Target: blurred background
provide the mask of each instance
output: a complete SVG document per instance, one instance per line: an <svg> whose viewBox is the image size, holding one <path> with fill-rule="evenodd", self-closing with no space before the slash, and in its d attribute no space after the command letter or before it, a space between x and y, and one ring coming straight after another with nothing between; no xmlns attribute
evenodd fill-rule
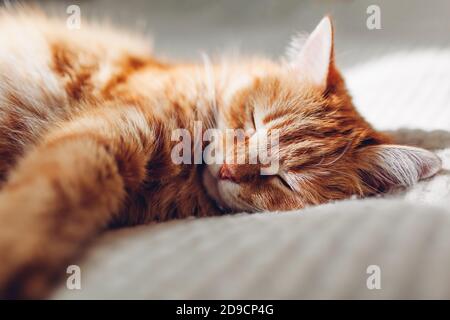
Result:
<svg viewBox="0 0 450 320"><path fill-rule="evenodd" d="M144 33L153 39L155 52L168 57L194 59L199 59L199 53L204 50L210 53L219 53L225 50L238 50L244 53L256 53L274 57L282 56L291 36L300 31L311 31L321 18L326 14L331 14L335 21L336 33L336 50L338 65L344 68L365 60L394 51L434 47L450 47L450 1L446 0L247 0L94 0L77 1L43 0L41 1L19 1L23 3L37 3L48 11L58 15L66 16L67 5L76 4L80 6L82 19L105 20L117 25ZM378 5L381 11L381 29L369 30L366 25L369 15L366 11L370 5ZM6 4L16 2L3 0Z"/></svg>

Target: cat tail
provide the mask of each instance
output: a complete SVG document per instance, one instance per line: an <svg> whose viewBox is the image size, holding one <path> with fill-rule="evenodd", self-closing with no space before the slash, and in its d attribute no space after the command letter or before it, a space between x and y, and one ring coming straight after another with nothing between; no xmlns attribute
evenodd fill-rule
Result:
<svg viewBox="0 0 450 320"><path fill-rule="evenodd" d="M125 115L116 113L126 113L133 109L100 111L95 115L87 116L63 125L52 132L20 161L0 193L0 298L44 298L49 294L51 289L74 261L83 246L110 223L122 210L128 194L145 177L145 164L150 153L144 148L142 139L146 136L140 130L146 130L144 122L137 117L137 110L133 110L131 119ZM130 121L139 121L130 127Z"/></svg>

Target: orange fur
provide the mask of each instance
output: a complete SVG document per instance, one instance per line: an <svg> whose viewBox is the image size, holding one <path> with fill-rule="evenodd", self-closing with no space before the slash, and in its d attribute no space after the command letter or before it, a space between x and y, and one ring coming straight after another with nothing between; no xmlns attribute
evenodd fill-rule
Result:
<svg viewBox="0 0 450 320"><path fill-rule="evenodd" d="M252 58L213 64L179 64L156 60L141 39L130 39L128 35L107 28L83 25L82 30L68 31L61 22L36 13L2 13L0 17L0 175L3 185L0 195L0 297L43 297L88 239L107 227L138 224L184 217L216 215L223 212L294 209L357 195L364 196L388 190L391 186L399 184L394 173L388 174L384 165L375 162L380 151L372 148L389 142L389 138L377 132L355 111L342 79L334 64L332 51L325 89L311 84L285 65L264 59ZM206 128L252 128L255 115L262 114L257 124L271 130L280 129L280 176L262 176L257 173L258 165L226 165L228 181L220 180L217 174L221 165L174 165L170 155L176 142L171 140L172 130L183 127L193 132L194 121L201 121ZM7 33L16 35L8 43L4 40ZM33 57L28 52L30 45L35 50Z"/></svg>

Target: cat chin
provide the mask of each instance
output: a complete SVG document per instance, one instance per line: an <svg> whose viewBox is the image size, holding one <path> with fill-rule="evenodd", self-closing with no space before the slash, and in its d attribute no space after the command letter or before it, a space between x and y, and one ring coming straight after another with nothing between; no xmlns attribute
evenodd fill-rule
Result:
<svg viewBox="0 0 450 320"><path fill-rule="evenodd" d="M227 209L228 207L225 202L222 198L219 191L217 178L212 174L209 168L204 168L203 173L202 179L203 185L208 195L220 208L221 209Z"/></svg>
<svg viewBox="0 0 450 320"><path fill-rule="evenodd" d="M203 184L209 197L213 200L220 209L224 211L229 211L244 210L247 208L239 207L233 199L235 198L233 195L238 192L239 185L233 182L229 181L224 181L217 179L217 174L219 166L207 166L203 171L203 177L202 175Z"/></svg>

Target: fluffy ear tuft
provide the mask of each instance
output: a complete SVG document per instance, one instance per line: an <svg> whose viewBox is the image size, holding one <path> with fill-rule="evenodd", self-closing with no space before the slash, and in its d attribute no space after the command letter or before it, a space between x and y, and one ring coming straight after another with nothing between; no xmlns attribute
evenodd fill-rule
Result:
<svg viewBox="0 0 450 320"><path fill-rule="evenodd" d="M334 58L333 47L333 28L331 20L328 16L321 20L321 21L308 38L300 36L296 38L294 38L288 50L288 55L290 58L290 63L295 72L297 72L300 78L310 81L314 85L324 88L326 88L329 71L331 65Z"/></svg>
<svg viewBox="0 0 450 320"><path fill-rule="evenodd" d="M441 168L442 164L440 158L430 151L421 148L397 145L377 145L366 147L360 150L359 160L359 168L365 183L380 191L384 191L394 187L407 187L412 185L422 179L428 178L436 174Z"/></svg>

